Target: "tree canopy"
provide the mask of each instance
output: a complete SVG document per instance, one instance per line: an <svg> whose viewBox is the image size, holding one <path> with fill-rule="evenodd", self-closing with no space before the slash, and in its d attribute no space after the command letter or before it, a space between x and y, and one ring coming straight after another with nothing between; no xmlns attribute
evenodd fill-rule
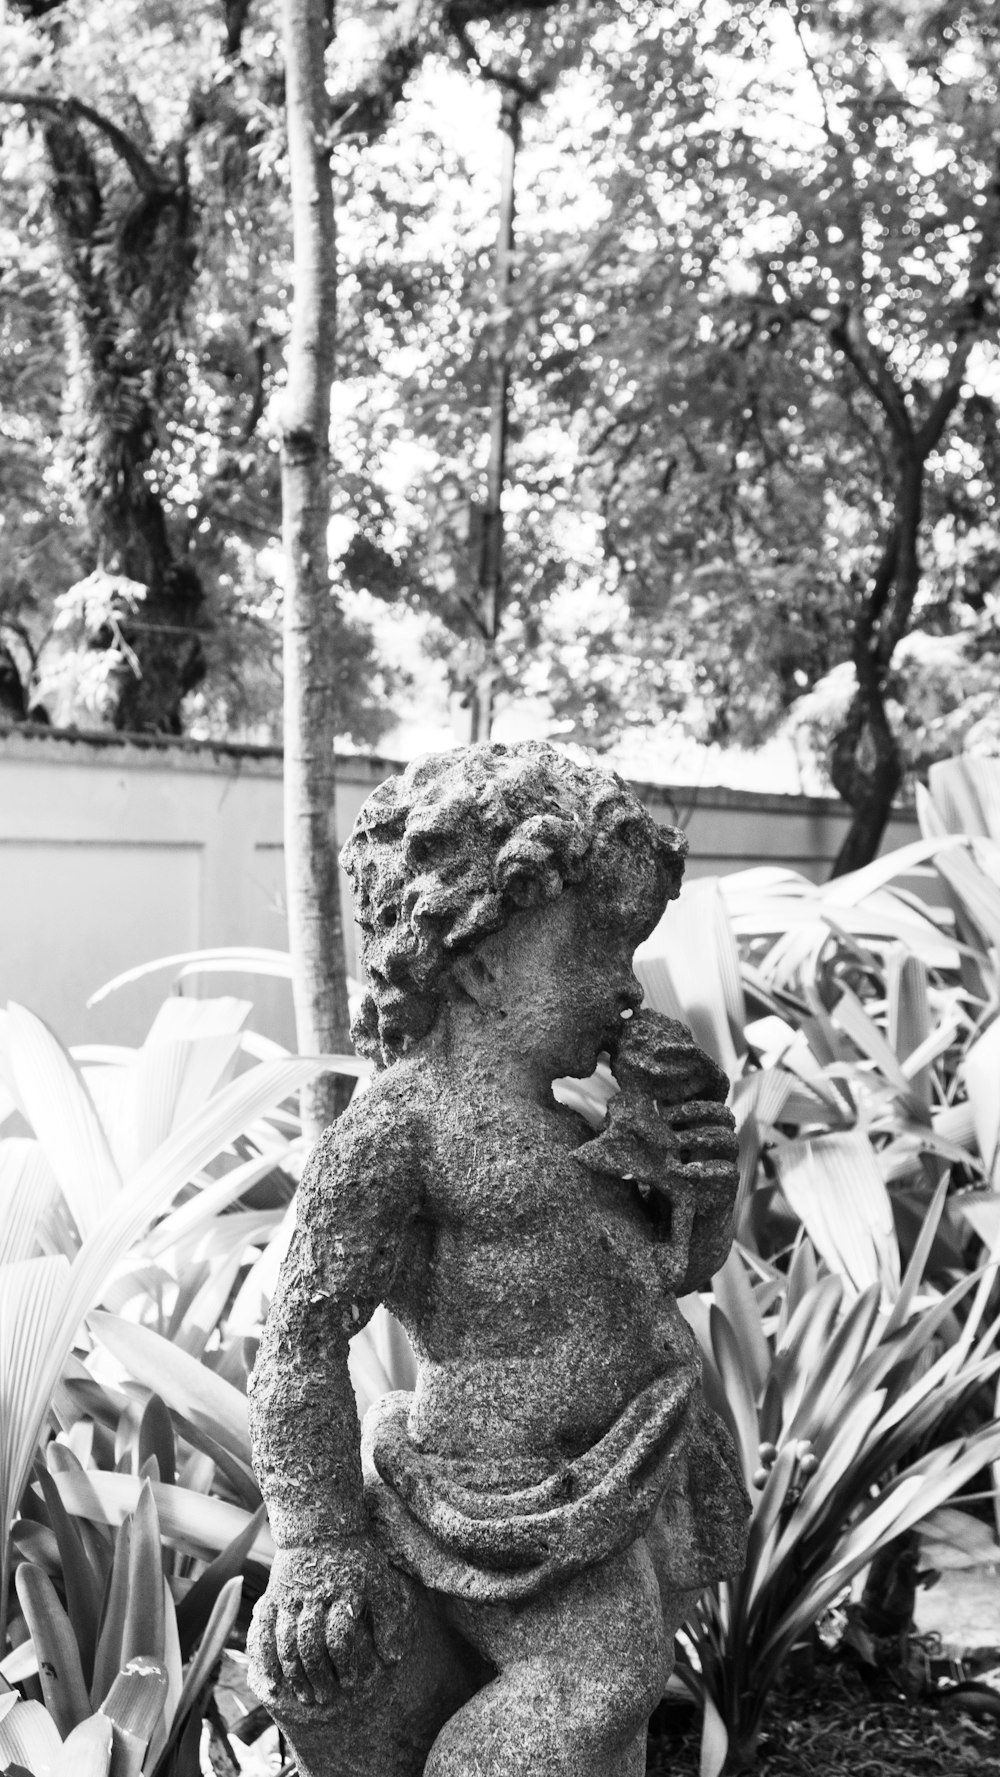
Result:
<svg viewBox="0 0 1000 1777"><path fill-rule="evenodd" d="M339 239L331 551L342 732L372 740L400 687L378 659L371 628L404 605L458 700L473 701L487 661L500 694L543 697L560 729L598 747L668 716L703 737L754 744L798 712L857 816L851 862L872 848L903 772L952 742L968 666L983 709L996 657L1000 27L988 0L654 0L525 6L467 0L446 7L342 7L327 67ZM284 377L290 254L281 63L272 1L20 2L2 35L4 356L0 376L0 449L10 491L0 532L0 642L21 683L9 702L129 725L276 732L279 502L275 405ZM507 484L494 634L484 619L482 575L499 365L506 377ZM502 157L501 106L517 107L515 239L505 286L496 252ZM926 662L938 677L934 721L920 719ZM902 647L912 633L941 648Z"/></svg>

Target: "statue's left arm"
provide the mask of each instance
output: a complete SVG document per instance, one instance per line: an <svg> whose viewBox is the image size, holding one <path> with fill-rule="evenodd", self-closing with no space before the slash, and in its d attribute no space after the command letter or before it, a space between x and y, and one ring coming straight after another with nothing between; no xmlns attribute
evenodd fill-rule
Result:
<svg viewBox="0 0 1000 1777"><path fill-rule="evenodd" d="M421 1198L413 1122L378 1081L321 1139L306 1168L298 1193L296 1229L281 1271L249 1390L253 1458L278 1552L270 1583L255 1617L252 1646L257 1673L265 1691L286 1681L303 1694L325 1692L333 1680L348 1684L379 1645L381 1625L390 1625L398 1605L391 1571L372 1541L363 1501L357 1409L348 1371L348 1345L389 1291L403 1255L406 1230Z"/></svg>

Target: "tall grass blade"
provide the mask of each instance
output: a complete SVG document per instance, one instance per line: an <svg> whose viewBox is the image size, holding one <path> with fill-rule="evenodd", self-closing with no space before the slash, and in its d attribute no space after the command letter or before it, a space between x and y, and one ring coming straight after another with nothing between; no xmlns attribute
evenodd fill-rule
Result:
<svg viewBox="0 0 1000 1777"><path fill-rule="evenodd" d="M867 1349L879 1311L880 1287L875 1282L853 1302L821 1355L818 1365L809 1375L793 1418L785 1427L787 1437L815 1439L819 1435L836 1399L855 1372Z"/></svg>
<svg viewBox="0 0 1000 1777"><path fill-rule="evenodd" d="M721 1269L716 1273L713 1282L713 1296L725 1315L735 1335L746 1371L751 1395L756 1401L764 1391L769 1373L771 1353L763 1329L759 1307L738 1249L734 1245Z"/></svg>
<svg viewBox="0 0 1000 1777"><path fill-rule="evenodd" d="M177 1608L177 1626L182 1652L185 1657L189 1655L216 1600L227 1585L240 1577L261 1531L266 1525L266 1508L262 1505L249 1520L243 1531L207 1566L190 1587Z"/></svg>
<svg viewBox="0 0 1000 1777"><path fill-rule="evenodd" d="M90 1694L92 1706L98 1708L108 1693L122 1665L122 1641L128 1606L129 1562L131 1538L131 1521L122 1517L115 1544L114 1559L104 1598L98 1635ZM84 1481L89 1488L88 1477L61 1475L55 1479L65 1503L64 1488L68 1483Z"/></svg>
<svg viewBox="0 0 1000 1777"><path fill-rule="evenodd" d="M696 1039L732 1077L739 1072L746 1012L736 942L717 879L706 878L687 884L668 915L635 953L634 971L647 992L648 1003L670 1016L680 1016L690 1027Z"/></svg>
<svg viewBox="0 0 1000 1777"><path fill-rule="evenodd" d="M24 1766L37 1777L48 1777L61 1755L62 1745L57 1728L43 1705L35 1701L18 1701L0 1720L0 1771L13 1764Z"/></svg>
<svg viewBox="0 0 1000 1777"><path fill-rule="evenodd" d="M699 1777L719 1777L724 1770L729 1748L729 1738L725 1724L710 1694L706 1693L704 1699L704 1710L699 1761Z"/></svg>
<svg viewBox="0 0 1000 1777"><path fill-rule="evenodd" d="M113 1743L113 1725L100 1714L91 1716L77 1727L63 1744L60 1754L52 1767L52 1777L108 1777Z"/></svg>
<svg viewBox="0 0 1000 1777"><path fill-rule="evenodd" d="M978 1146L988 1178L994 1189L1000 1189L1000 1066L1000 1018L997 1018L966 1052L960 1070L965 1083Z"/></svg>
<svg viewBox="0 0 1000 1777"><path fill-rule="evenodd" d="M882 1337L887 1341L906 1323L922 1280L947 1198L948 1190L947 1174L939 1183L924 1218Z"/></svg>
<svg viewBox="0 0 1000 1777"><path fill-rule="evenodd" d="M224 1649L238 1613L242 1594L242 1578L234 1577L223 1586L214 1603L199 1648L186 1673L176 1712L176 1721L180 1725L207 1682Z"/></svg>
<svg viewBox="0 0 1000 1777"><path fill-rule="evenodd" d="M953 758L933 763L928 772L928 788L934 812L948 833L959 835L988 833L989 829L972 775L967 768L968 761L961 758Z"/></svg>
<svg viewBox="0 0 1000 1777"><path fill-rule="evenodd" d="M228 1546L248 1525L252 1514L221 1499L194 1492L187 1488L150 1482L164 1540L200 1557L216 1554ZM146 1484L133 1475L95 1471L58 1475L57 1484L67 1511L101 1524L121 1525L137 1504L140 1486ZM275 1549L269 1531L262 1529L254 1542L250 1558L264 1566L271 1566Z"/></svg>
<svg viewBox="0 0 1000 1777"><path fill-rule="evenodd" d="M0 1632L5 1628L10 1569L10 1551L6 1530L13 1518L30 1471L35 1448L61 1368L64 1352L57 1347L57 1335L70 1267L62 1255L19 1260L4 1267L0 1287L0 1517L4 1533L0 1545Z"/></svg>
<svg viewBox="0 0 1000 1777"><path fill-rule="evenodd" d="M59 1188L47 1156L37 1140L10 1136L0 1140L0 1266L33 1257L38 1253L40 1229Z"/></svg>
<svg viewBox="0 0 1000 1777"><path fill-rule="evenodd" d="M827 1264L846 1278L859 1293L875 1282L893 1300L900 1286L898 1252L891 1203L868 1138L860 1131L832 1132L816 1139L785 1143L775 1149L773 1159L783 1193Z"/></svg>
<svg viewBox="0 0 1000 1777"><path fill-rule="evenodd" d="M251 1463L246 1398L238 1389L152 1330L101 1311L94 1311L87 1320L98 1342L114 1356L132 1378L162 1396L166 1404L194 1422L202 1421L213 1436L244 1463Z"/></svg>
<svg viewBox="0 0 1000 1777"><path fill-rule="evenodd" d="M52 1474L48 1468L39 1463L37 1473L46 1509L56 1542L66 1601L66 1607L79 1653L84 1677L89 1686L92 1675L99 1620L102 1579L89 1558L76 1522L66 1513Z"/></svg>
<svg viewBox="0 0 1000 1777"><path fill-rule="evenodd" d="M144 1755L162 1713L167 1691L167 1675L162 1663L145 1656L129 1660L115 1680L99 1711L111 1721L114 1731L114 1747L110 1777L138 1777Z"/></svg>
<svg viewBox="0 0 1000 1777"><path fill-rule="evenodd" d="M131 1529L126 1613L122 1631L121 1658L123 1666L140 1657L162 1662L164 1655L163 1573L159 1524L151 1482L147 1479L142 1481Z"/></svg>
<svg viewBox="0 0 1000 1777"><path fill-rule="evenodd" d="M12 1003L8 1009L12 1062L25 1112L54 1172L82 1239L88 1236L101 1221L122 1190L122 1181L92 1100L75 1063L44 1023L25 1008Z"/></svg>
<svg viewBox="0 0 1000 1777"><path fill-rule="evenodd" d="M928 973L921 959L900 949L893 952L889 960L887 975L888 1018L887 1039L890 1050L898 1058L903 1075L924 1111L929 1114L931 1103L931 1078L929 1068L924 1067L915 1072L904 1066L908 1059L921 1049L931 1036L931 1010L928 995Z"/></svg>
<svg viewBox="0 0 1000 1777"><path fill-rule="evenodd" d="M833 1017L838 1026L848 1034L860 1053L873 1061L881 1074L907 1102L914 1096L909 1082L892 1047L856 996L848 987L844 987L833 1011Z"/></svg>
<svg viewBox="0 0 1000 1777"><path fill-rule="evenodd" d="M1000 886L982 869L969 849L963 847L940 856L936 862L936 867L959 901L967 917L981 934L986 945L1000 950Z"/></svg>
<svg viewBox="0 0 1000 1777"><path fill-rule="evenodd" d="M23 1562L16 1572L16 1590L37 1656L44 1703L62 1739L90 1714L90 1705L76 1641L69 1619L60 1602L49 1576L38 1566Z"/></svg>
<svg viewBox="0 0 1000 1777"><path fill-rule="evenodd" d="M129 1097L124 1170L133 1174L171 1134L172 1130L200 1108L230 1076L240 1050L239 1032L199 1038L146 1040L128 1073Z"/></svg>
<svg viewBox="0 0 1000 1777"><path fill-rule="evenodd" d="M261 947L234 946L177 953L135 967L121 973L102 985L87 1001L88 1009L100 1003L114 992L152 974L192 965L204 972L247 973L291 979L292 971L289 953Z"/></svg>
<svg viewBox="0 0 1000 1777"><path fill-rule="evenodd" d="M268 1151L242 1163L216 1180L202 1183L196 1194L179 1208L166 1215L142 1241L141 1250L144 1257L156 1259L193 1237L207 1224L212 1222L257 1183L277 1168L294 1161L305 1147L301 1139L288 1142L281 1138L268 1146Z"/></svg>
<svg viewBox="0 0 1000 1777"><path fill-rule="evenodd" d="M719 1306L713 1302L710 1313L710 1326L712 1345L719 1373L725 1389L726 1399L736 1428L745 1477L749 1481L759 1463L759 1429L752 1374L749 1370L743 1350L728 1319Z"/></svg>

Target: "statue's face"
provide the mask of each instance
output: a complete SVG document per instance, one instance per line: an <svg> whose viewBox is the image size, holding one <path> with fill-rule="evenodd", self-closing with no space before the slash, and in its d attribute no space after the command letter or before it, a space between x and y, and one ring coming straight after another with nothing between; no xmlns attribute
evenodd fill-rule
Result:
<svg viewBox="0 0 1000 1777"><path fill-rule="evenodd" d="M639 1007L643 993L631 967L636 946L646 934L649 922L608 924L583 890L568 888L556 900L517 916L482 948L493 981L484 1005L498 1049L553 1079L566 1074L581 1078L592 1072L601 1050L613 1047L624 1017Z"/></svg>

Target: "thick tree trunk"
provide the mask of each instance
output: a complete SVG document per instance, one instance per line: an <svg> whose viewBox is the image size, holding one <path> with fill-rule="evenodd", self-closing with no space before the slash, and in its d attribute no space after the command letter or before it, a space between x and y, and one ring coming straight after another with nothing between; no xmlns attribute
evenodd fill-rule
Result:
<svg viewBox="0 0 1000 1777"><path fill-rule="evenodd" d="M831 774L835 787L851 808L851 823L831 869L832 879L862 867L876 857L904 774L898 747L887 722L881 700L873 709L864 694L859 692L843 730L835 742Z"/></svg>
<svg viewBox="0 0 1000 1777"><path fill-rule="evenodd" d="M154 162L112 122L91 111L79 115L70 102L38 100L54 109L43 131L51 171L50 198L58 229L63 263L73 293L76 409L71 420L79 455L79 491L86 510L95 569L134 582L144 590L135 603L116 599L110 623L93 632L90 645L119 652L110 717L116 729L180 733L183 698L205 675L201 637L203 591L195 565L172 547L164 504L151 478L151 462L160 439L163 408L179 398L176 339L195 273L191 206L182 154ZM109 135L117 177L92 154L86 131Z"/></svg>
<svg viewBox="0 0 1000 1777"><path fill-rule="evenodd" d="M294 291L281 452L284 557L284 769L286 890L298 1043L305 1054L349 1049L347 992L337 858L334 752L335 722L334 672L335 606L329 579L327 537L330 509L330 386L333 378L336 319L335 215L327 145L328 109L324 74L325 0L284 0L283 18L293 238ZM303 1120L313 1136L342 1109L350 1094L343 1080L327 1074L303 1092Z"/></svg>
<svg viewBox="0 0 1000 1777"><path fill-rule="evenodd" d="M869 589L855 623L853 653L858 688L842 728L833 743L830 771L835 788L852 810L851 825L834 862L831 878L861 868L876 857L904 775L903 759L886 711L887 685L895 649L908 630L920 582L919 539L926 454L917 448L910 432L899 440L899 474L893 523Z"/></svg>
<svg viewBox="0 0 1000 1777"><path fill-rule="evenodd" d="M196 272L191 207L183 154L152 159L113 123L96 112L42 96L36 103L47 108L43 135L52 173L50 196L73 303L75 413L70 418L78 461L78 487L91 533L92 565L101 572L133 581L143 590L134 602L115 598L112 620L92 633L91 646L119 653L110 718L116 728L180 734L183 698L205 677L201 638L203 593L195 565L172 545L165 508L150 471L162 431L162 411L184 395L178 385L178 331ZM111 172L90 147L92 130L115 151Z"/></svg>

